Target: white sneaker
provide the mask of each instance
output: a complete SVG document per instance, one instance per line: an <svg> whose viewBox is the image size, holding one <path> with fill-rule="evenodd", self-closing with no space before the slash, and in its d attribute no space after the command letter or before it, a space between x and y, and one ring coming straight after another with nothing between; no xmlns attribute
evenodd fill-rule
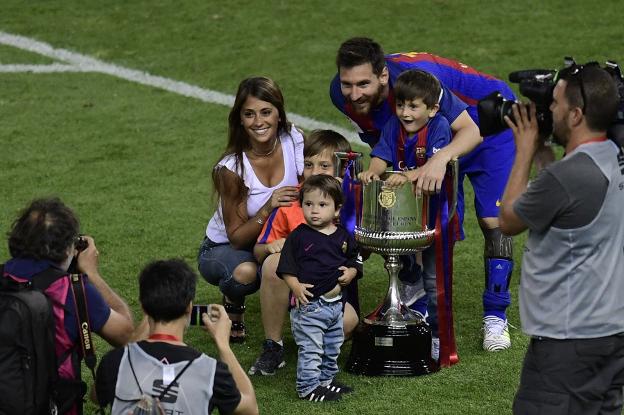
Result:
<svg viewBox="0 0 624 415"><path fill-rule="evenodd" d="M439 360L440 344L440 339L437 337L432 337L431 350L431 358L437 362Z"/></svg>
<svg viewBox="0 0 624 415"><path fill-rule="evenodd" d="M483 318L483 328L484 334L483 345L483 349L487 351L498 351L507 349L511 347L511 342L508 327L508 321L495 316L487 316Z"/></svg>

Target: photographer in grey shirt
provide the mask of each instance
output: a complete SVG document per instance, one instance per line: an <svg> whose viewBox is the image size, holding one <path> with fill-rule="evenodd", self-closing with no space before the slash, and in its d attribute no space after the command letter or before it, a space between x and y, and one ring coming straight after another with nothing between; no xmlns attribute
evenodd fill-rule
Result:
<svg viewBox="0 0 624 415"><path fill-rule="evenodd" d="M615 117L618 101L618 94L614 81L608 73L595 64L583 66L574 65L560 71L553 93L553 101L550 108L553 114L553 135L556 142L565 147L566 156L546 167L528 186L531 163L539 142L535 105L515 104L513 110L514 120L504 117L514 133L517 151L512 171L504 194L499 218L502 231L508 235L515 235L530 229L523 255L520 288L520 311L523 332L531 336L513 409L515 414L620 414L622 409L622 388L624 384L624 229L624 151L606 137L606 131Z"/></svg>

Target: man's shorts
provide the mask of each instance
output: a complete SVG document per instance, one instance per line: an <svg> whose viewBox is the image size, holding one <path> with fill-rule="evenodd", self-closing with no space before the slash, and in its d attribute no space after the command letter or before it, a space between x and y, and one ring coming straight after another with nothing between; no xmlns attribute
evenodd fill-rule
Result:
<svg viewBox="0 0 624 415"><path fill-rule="evenodd" d="M512 131L508 129L498 134L486 137L482 143L473 151L460 159L460 170L459 185L463 195L463 178L467 175L474 189L476 214L478 218L497 217L503 193L509 177L515 156L515 145Z"/></svg>

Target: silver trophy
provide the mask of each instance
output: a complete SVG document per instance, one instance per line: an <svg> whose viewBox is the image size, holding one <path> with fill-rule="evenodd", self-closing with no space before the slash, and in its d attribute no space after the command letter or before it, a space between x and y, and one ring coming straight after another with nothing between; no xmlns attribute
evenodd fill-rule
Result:
<svg viewBox="0 0 624 415"><path fill-rule="evenodd" d="M431 332L429 327L420 315L412 311L404 302L400 295L398 275L402 265L398 255L412 254L425 249L433 243L435 230L428 227L429 210L429 197L425 195L415 196L411 183L408 182L399 187L391 188L384 183L390 174L400 174L400 172L387 172L377 181L373 181L362 187L362 211L358 218L358 225L355 230L355 238L363 248L382 255L385 259L385 267L389 276L389 285L385 298L379 306L362 320L354 332L351 352L346 365L346 370L352 373L367 375L411 376L431 373L438 370L438 365L431 357ZM457 161L451 161L450 166L454 183L454 199L449 214L451 218L454 213L457 189Z"/></svg>

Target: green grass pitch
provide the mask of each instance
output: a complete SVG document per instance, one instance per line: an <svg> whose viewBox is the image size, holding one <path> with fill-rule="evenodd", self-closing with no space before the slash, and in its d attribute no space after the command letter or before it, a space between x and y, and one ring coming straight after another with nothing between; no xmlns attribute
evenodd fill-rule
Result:
<svg viewBox="0 0 624 415"><path fill-rule="evenodd" d="M365 35L378 40L387 52L426 51L460 61L501 78L516 69L560 67L563 56L572 55L580 61L623 60L621 8L613 1L529 1L525 2L449 0L336 2L271 0L265 2L198 0L179 2L159 0L80 2L75 0L35 2L3 0L0 5L0 32L23 36L116 65L231 95L242 78L260 74L272 77L282 86L288 111L347 129L351 127L329 102L328 84L335 72L335 52L340 43L350 36ZM126 299L139 319L136 282L138 271L148 260L179 256L195 266L195 255L213 208L210 170L224 148L229 108L102 73L69 71L37 73L6 69L11 65L42 65L63 64L60 60L0 43L0 228L5 235L18 210L36 196L58 195L81 215L83 231L94 236L101 254L101 272L117 292ZM339 375L357 391L337 404L316 405L298 400L294 391L296 348L287 328L285 341L287 366L272 378L252 378L262 413L392 414L509 414L528 340L518 329L511 329L512 349L490 354L481 350L482 237L475 220L470 187L467 181L466 241L456 245L454 285L455 322L460 364L429 376L412 378L380 378ZM366 264L360 290L364 313L372 310L384 293L387 281L380 257L376 256ZM257 295L248 299L249 338L245 344L232 346L245 370L257 357L263 337ZM517 289L523 236L515 239L515 258L510 323L519 328ZM186 341L203 351L215 354L206 333L191 327ZM200 279L196 301L201 303L220 301L218 290ZM0 260L9 258L6 243L1 243ZM109 347L99 340L98 353L105 353ZM345 343L342 364L351 345Z"/></svg>

